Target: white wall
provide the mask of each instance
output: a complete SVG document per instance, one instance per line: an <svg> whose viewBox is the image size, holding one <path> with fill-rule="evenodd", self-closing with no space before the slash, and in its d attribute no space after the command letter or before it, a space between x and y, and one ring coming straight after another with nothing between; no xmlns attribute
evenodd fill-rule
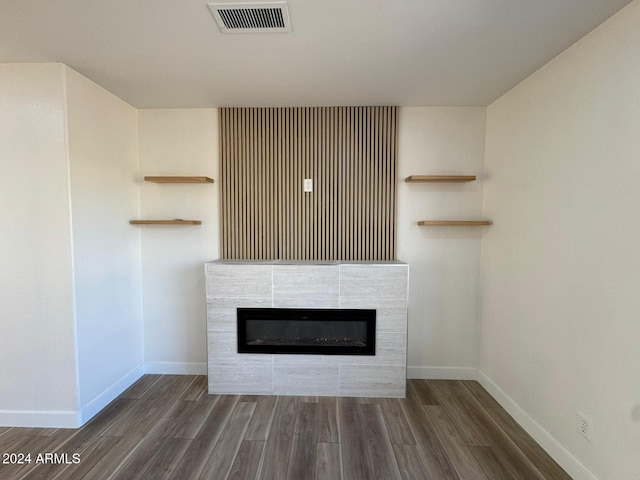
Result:
<svg viewBox="0 0 640 480"><path fill-rule="evenodd" d="M175 175L180 176L208 176L218 181L218 142L217 111L213 109L139 110L139 133L141 218L162 219L179 218L201 220L201 226L142 226L142 257L146 368L148 372L206 373L206 313L204 263L219 257L218 202L218 184L158 184L142 181L143 176Z"/></svg>
<svg viewBox="0 0 640 480"><path fill-rule="evenodd" d="M137 110L71 69L65 68L66 78L68 142L70 171L75 305L76 317L79 400L83 420L90 418L142 374L144 356L141 288L140 231L127 222L139 215Z"/></svg>
<svg viewBox="0 0 640 480"><path fill-rule="evenodd" d="M0 263L0 332L0 425L74 427L89 419L143 373L143 358L139 231L128 225L128 220L138 215L138 178L137 111L70 69L59 64L0 64L0 157L3 174L0 183L0 213L6 225L1 234Z"/></svg>
<svg viewBox="0 0 640 480"><path fill-rule="evenodd" d="M640 1L635 1L488 108L485 194L484 209L496 222L487 232L482 245L483 296L480 365L482 381L576 478L635 480L640 476L640 301L640 224L638 220L640 189ZM592 420L592 439L589 443L576 433L577 411Z"/></svg>
<svg viewBox="0 0 640 480"><path fill-rule="evenodd" d="M478 309L480 246L482 236L490 227L418 227L417 222L421 220L462 219L478 219L482 218L483 164L485 133L485 108L447 108L401 108L399 120L399 146L398 231L398 258L410 264L408 375L415 378L475 378L477 362ZM408 175L477 175L477 181L461 184L408 184L403 181Z"/></svg>
<svg viewBox="0 0 640 480"><path fill-rule="evenodd" d="M77 398L75 370L70 222L69 215L69 187L65 127L63 66L55 64L2 64L0 70L0 214L3 224L0 230L0 366L0 425L75 425Z"/></svg>

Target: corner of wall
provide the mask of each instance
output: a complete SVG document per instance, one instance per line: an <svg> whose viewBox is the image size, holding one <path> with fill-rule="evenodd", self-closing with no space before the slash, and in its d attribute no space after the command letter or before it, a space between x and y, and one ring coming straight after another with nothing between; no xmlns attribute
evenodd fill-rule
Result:
<svg viewBox="0 0 640 480"><path fill-rule="evenodd" d="M590 472L566 449L548 432L538 423L517 403L490 378L482 371L482 370L478 370L477 375L477 380L489 393L514 419L574 480L599 480Z"/></svg>
<svg viewBox="0 0 640 480"><path fill-rule="evenodd" d="M141 364L128 373L123 377L114 383L86 405L78 412L79 421L77 426L82 426L97 414L145 374L145 366Z"/></svg>

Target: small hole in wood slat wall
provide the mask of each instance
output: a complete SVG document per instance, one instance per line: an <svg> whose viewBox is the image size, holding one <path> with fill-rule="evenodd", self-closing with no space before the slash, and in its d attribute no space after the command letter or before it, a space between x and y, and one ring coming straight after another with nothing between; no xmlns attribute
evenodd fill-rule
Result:
<svg viewBox="0 0 640 480"><path fill-rule="evenodd" d="M297 108L223 108L219 110L220 124L221 258L228 259L337 260L395 260L396 253L397 107L301 107ZM313 192L303 192L303 179L313 179Z"/></svg>

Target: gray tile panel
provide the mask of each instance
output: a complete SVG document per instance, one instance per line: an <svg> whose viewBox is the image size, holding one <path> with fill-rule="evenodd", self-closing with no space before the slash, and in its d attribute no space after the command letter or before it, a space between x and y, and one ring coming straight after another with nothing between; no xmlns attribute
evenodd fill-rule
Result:
<svg viewBox="0 0 640 480"><path fill-rule="evenodd" d="M313 263L267 262L230 262L213 262L206 265L207 295L207 326L210 372L209 383L210 393L403 397L405 393L408 265L398 262L376 264L358 263L340 264L333 262ZM293 308L375 308L377 312L376 356L326 355L276 355L238 354L236 339L236 307Z"/></svg>

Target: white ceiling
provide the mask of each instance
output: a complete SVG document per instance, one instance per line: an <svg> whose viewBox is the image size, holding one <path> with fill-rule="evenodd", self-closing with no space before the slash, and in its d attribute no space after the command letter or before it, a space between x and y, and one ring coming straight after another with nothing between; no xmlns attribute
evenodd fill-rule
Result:
<svg viewBox="0 0 640 480"><path fill-rule="evenodd" d="M465 106L489 104L631 1L627 0L287 0L293 29L291 33L259 34L221 34L206 5L207 0L0 0L0 62L63 62L136 107L141 108L188 108L226 106L313 106L336 105Z"/></svg>

